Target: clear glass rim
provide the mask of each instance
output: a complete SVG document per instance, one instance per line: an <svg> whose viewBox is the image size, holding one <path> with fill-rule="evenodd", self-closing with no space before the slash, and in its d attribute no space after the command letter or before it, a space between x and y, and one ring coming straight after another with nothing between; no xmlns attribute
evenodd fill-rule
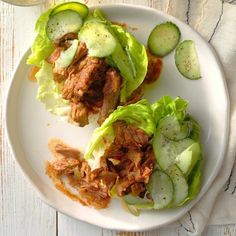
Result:
<svg viewBox="0 0 236 236"><path fill-rule="evenodd" d="M34 2L24 3L18 3L14 1L8 0L0 0L1 1L6 3L9 4L16 6L25 7L35 6L40 4L44 2L44 0L39 0Z"/></svg>

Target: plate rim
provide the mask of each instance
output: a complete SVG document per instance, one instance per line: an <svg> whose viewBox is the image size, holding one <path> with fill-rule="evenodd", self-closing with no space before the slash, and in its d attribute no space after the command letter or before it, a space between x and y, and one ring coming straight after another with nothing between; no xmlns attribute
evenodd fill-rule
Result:
<svg viewBox="0 0 236 236"><path fill-rule="evenodd" d="M175 22L183 24L190 29L200 37L207 45L213 55L219 70L220 75L222 79L225 98L226 108L225 106L226 114L226 125L225 134L223 138L224 142L223 143L222 158L218 161L218 165L215 169L215 172L208 183L204 187L204 191L201 190L197 197L188 204L185 211L177 213L172 219L167 222L161 224L139 228L132 228L133 232L138 232L150 230L159 228L174 222L179 219L189 211L193 206L197 204L202 197L206 194L207 189L209 189L218 175L223 163L227 149L229 140L230 122L230 104L229 93L224 72L223 66L215 50L212 45L207 42L201 35L186 23L166 13L154 8L146 6L121 3L112 3L110 4L98 4L90 6L89 5L89 9L92 10L97 7L101 8L105 11L106 9L120 7L125 7L149 11L162 16L169 20L173 19ZM30 46L21 56L17 62L10 79L7 81L6 90L5 101L3 109L5 116L6 137L9 144L10 151L15 160L19 166L25 178L29 181L40 198L48 205L53 208L57 211L62 213L77 220L101 227L106 229L123 231L130 232L131 230L126 228L109 227L101 221L97 221L92 223L86 220L80 219L71 215L67 212L58 209L56 205L45 196L40 190L36 183L32 180L23 166L20 160L18 159L16 151L13 147L12 136L9 131L9 111L8 107L10 98L10 93L12 89L16 75L22 63L25 63L24 59L30 52Z"/></svg>

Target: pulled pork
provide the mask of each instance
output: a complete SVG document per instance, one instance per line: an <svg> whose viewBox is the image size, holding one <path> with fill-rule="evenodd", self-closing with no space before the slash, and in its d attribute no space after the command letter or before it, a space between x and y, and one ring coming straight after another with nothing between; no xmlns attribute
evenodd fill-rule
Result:
<svg viewBox="0 0 236 236"><path fill-rule="evenodd" d="M66 194L73 199L79 201L84 205L91 206L98 209L107 207L111 199L111 191L121 197L129 193L135 196L144 197L146 192L146 185L149 181L151 175L154 168L155 162L154 154L151 146L149 142L149 137L142 130L127 124L123 121L118 121L113 124L115 139L100 159L100 167L96 169L92 170L86 161L82 157L81 153L77 150L69 147L58 140L52 140L49 144L49 148L54 155L54 160L46 163L46 173L52 180L54 184L58 189Z"/></svg>
<svg viewBox="0 0 236 236"><path fill-rule="evenodd" d="M119 102L120 89L121 87L122 79L118 72L115 69L111 68L106 72L105 84L103 88L103 95L104 95L102 107L100 111L98 122L98 124L102 124L106 118L114 109L118 104Z"/></svg>
<svg viewBox="0 0 236 236"><path fill-rule="evenodd" d="M81 158L81 153L77 150L69 147L58 140L52 140L49 144L49 148L54 155L54 160L46 163L46 174L50 177L57 189L58 189L70 197L74 200L78 200L80 202L84 205L92 206L98 209L107 207L111 199L109 192L115 183L117 178L117 174L113 172L110 172L106 166L96 169L92 171L88 163ZM73 191L70 189L73 188Z"/></svg>
<svg viewBox="0 0 236 236"><path fill-rule="evenodd" d="M54 66L56 60L60 57L61 52L70 47L70 41L78 37L73 32L65 35L54 43L55 48L54 52L50 55L47 61L53 65L54 80L59 83L62 83L62 97L65 99L70 101L71 105L71 110L70 117L72 121L78 123L80 127L89 124L88 117L91 113L100 113L98 123L101 124L105 119L116 107L119 103L119 93L122 82L122 78L117 70L114 69L107 65L104 58L88 57L88 51L84 42L80 42L73 60L70 66L66 68L59 69Z"/></svg>
<svg viewBox="0 0 236 236"><path fill-rule="evenodd" d="M122 121L118 121L113 124L115 134L115 138L113 142L110 146L105 152L104 157L109 160L113 161L115 170L119 177L119 181L116 186L116 191L118 196L122 196L126 194L131 193L136 196L139 195L145 191L145 184L147 184L152 173L155 163L154 153L153 152L152 147L149 143L149 137L145 132L140 129L130 125ZM117 160L115 162L112 160Z"/></svg>

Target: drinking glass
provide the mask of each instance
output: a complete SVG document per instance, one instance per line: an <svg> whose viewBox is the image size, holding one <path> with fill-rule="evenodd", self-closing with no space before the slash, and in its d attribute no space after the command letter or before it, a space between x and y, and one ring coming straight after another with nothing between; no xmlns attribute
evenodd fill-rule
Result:
<svg viewBox="0 0 236 236"><path fill-rule="evenodd" d="M44 2L44 0L1 0L7 3L19 6L31 6L40 4Z"/></svg>

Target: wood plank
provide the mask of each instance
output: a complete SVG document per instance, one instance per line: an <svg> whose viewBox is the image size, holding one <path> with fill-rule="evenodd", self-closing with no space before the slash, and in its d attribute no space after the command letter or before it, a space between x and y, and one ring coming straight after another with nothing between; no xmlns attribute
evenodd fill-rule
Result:
<svg viewBox="0 0 236 236"><path fill-rule="evenodd" d="M60 213L58 215L58 236L63 236L67 235L72 236L102 236L102 228L94 226L93 225L82 222Z"/></svg>
<svg viewBox="0 0 236 236"><path fill-rule="evenodd" d="M6 139L6 132L3 125L1 126L1 147L0 170L0 216L0 236L27 235L31 235L42 236L55 235L56 230L55 211L53 210L45 204L37 197L30 184L26 181L13 158L10 152ZM0 35L1 63L0 67L1 89L1 106L4 100L6 90L5 86L10 77L16 61L30 42L35 18L40 12L40 7L28 8L13 7L0 1L0 7L1 11L0 16ZM1 109L1 124L4 123L4 116Z"/></svg>

